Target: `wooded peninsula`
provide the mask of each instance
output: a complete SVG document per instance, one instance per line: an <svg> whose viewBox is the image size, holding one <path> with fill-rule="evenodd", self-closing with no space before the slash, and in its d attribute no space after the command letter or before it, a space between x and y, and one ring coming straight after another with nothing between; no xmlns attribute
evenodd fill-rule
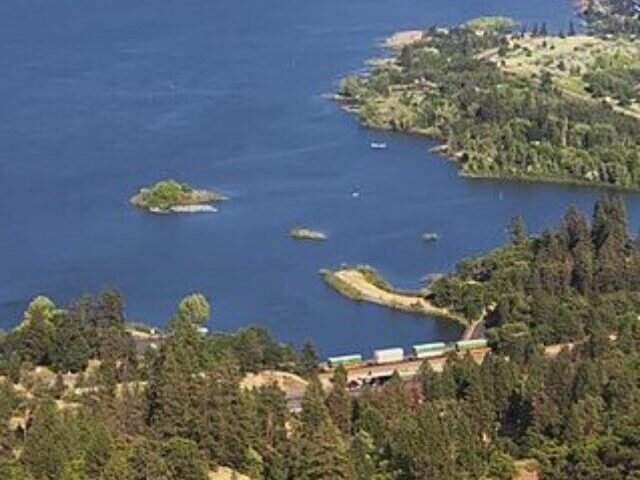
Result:
<svg viewBox="0 0 640 480"><path fill-rule="evenodd" d="M431 27L420 36L412 35L393 51L392 57L375 62L368 75L347 77L344 81L338 98L368 126L423 134L443 142L441 150L457 162L463 175L473 177L512 178L602 185L625 189L640 189L640 94L640 49L637 42L626 30L602 32L603 26L587 34L578 33L572 24L565 32L551 34L544 23L528 29L517 27L515 22L500 17L477 19L453 28Z"/></svg>

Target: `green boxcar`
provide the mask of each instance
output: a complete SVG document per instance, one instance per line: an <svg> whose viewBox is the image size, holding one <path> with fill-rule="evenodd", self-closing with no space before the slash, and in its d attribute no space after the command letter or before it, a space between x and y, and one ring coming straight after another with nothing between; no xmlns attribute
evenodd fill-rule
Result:
<svg viewBox="0 0 640 480"><path fill-rule="evenodd" d="M460 341L456 342L456 346L458 350L467 350L483 348L487 347L488 343L486 339L476 339L472 340Z"/></svg>
<svg viewBox="0 0 640 480"><path fill-rule="evenodd" d="M446 349L446 344L442 342L435 342L437 343L419 344L413 346L413 351L416 358L425 358L429 357L438 356L444 354Z"/></svg>
<svg viewBox="0 0 640 480"><path fill-rule="evenodd" d="M362 363L362 356L359 354L355 354L351 355L346 355L328 358L327 362L330 367L336 367L340 365L344 366L348 366Z"/></svg>

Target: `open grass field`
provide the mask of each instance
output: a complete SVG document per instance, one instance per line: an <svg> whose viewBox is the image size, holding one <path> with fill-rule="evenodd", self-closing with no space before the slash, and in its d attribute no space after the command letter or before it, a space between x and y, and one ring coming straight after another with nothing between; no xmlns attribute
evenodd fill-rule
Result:
<svg viewBox="0 0 640 480"><path fill-rule="evenodd" d="M611 74L617 77L633 78L636 72L640 71L640 43L631 38L621 37L608 39L584 35L561 37L535 37L528 35L522 37L510 37L508 48L499 50L496 48L481 55L493 61L506 72L530 80L540 80L544 72L549 72L554 85L567 95L580 99L606 102L617 111L640 119L640 103L636 97L624 104L614 97L595 95L586 74L600 73ZM633 85L636 92L640 89L640 81Z"/></svg>

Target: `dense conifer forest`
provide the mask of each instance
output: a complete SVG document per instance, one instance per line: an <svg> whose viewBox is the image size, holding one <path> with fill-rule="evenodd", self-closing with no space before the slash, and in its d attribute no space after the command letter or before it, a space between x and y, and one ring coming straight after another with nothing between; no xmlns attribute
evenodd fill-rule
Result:
<svg viewBox="0 0 640 480"><path fill-rule="evenodd" d="M509 228L511 240L509 244L486 255L461 261L456 272L437 281L430 287L435 304L450 307L463 313L469 318L477 318L484 308L491 310L487 320L494 336L524 334L533 336L537 343L551 344L583 339L593 328L616 329L629 322L634 323L640 314L640 242L638 237L629 235L624 203L619 196L607 196L596 202L591 221L575 207L569 207L557 228L547 230L535 237L526 235L522 218L514 218Z"/></svg>
<svg viewBox="0 0 640 480"><path fill-rule="evenodd" d="M596 204L591 222L571 207L557 228L536 237L528 236L520 218L511 223L509 244L485 256L462 262L457 272L437 283L437 297L447 304L472 297L497 304L489 329L493 350L479 366L471 357L451 354L442 373L425 365L417 378L407 382L394 375L383 387L366 387L354 396L348 391L346 370L335 370L330 390L322 387L317 375L318 358L311 344L299 350L277 343L261 328L248 328L231 335L203 333L202 326L210 316L210 305L201 294L183 298L163 335L127 324L122 297L111 289L96 297L85 296L62 309L45 297L35 298L16 328L0 336L0 478L22 480L206 480L219 465L232 468L235 476L272 480L513 479L529 468L545 479L640 479L640 347L638 242L627 233L624 205L618 197L605 197ZM299 411L290 407L283 391L274 384L242 389L241 380L248 373L269 369L285 370L300 375L309 382ZM541 344L572 339L558 354L546 355Z"/></svg>

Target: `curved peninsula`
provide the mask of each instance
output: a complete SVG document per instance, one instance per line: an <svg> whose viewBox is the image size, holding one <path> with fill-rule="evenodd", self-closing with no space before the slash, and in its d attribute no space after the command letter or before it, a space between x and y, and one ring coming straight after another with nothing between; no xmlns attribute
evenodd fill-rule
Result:
<svg viewBox="0 0 640 480"><path fill-rule="evenodd" d="M410 291L399 290L390 285L373 267L360 265L361 266L344 267L334 270L325 269L320 272L323 279L327 284L346 297L356 301L364 301L378 304L392 309L444 318L456 321L466 326L473 322L463 315L447 308L439 307L432 302L428 290Z"/></svg>
<svg viewBox="0 0 640 480"><path fill-rule="evenodd" d="M173 213L198 213L215 212L218 210L211 204L227 199L222 195L213 191L202 189L197 189L188 184L169 179L157 182L151 188L143 188L130 199L131 204L139 208L145 209L152 213L164 214Z"/></svg>
<svg viewBox="0 0 640 480"><path fill-rule="evenodd" d="M395 45L391 58L373 62L369 74L350 76L343 81L339 97L347 110L353 112L369 127L424 134L443 143L441 151L455 160L463 176L505 178L601 185L624 189L640 189L640 48L632 37L614 33L604 36L579 34L570 24L564 33L551 34L544 23L529 30L517 28L507 18L481 18L453 28L430 28L421 35L414 32L393 37L388 44Z"/></svg>

